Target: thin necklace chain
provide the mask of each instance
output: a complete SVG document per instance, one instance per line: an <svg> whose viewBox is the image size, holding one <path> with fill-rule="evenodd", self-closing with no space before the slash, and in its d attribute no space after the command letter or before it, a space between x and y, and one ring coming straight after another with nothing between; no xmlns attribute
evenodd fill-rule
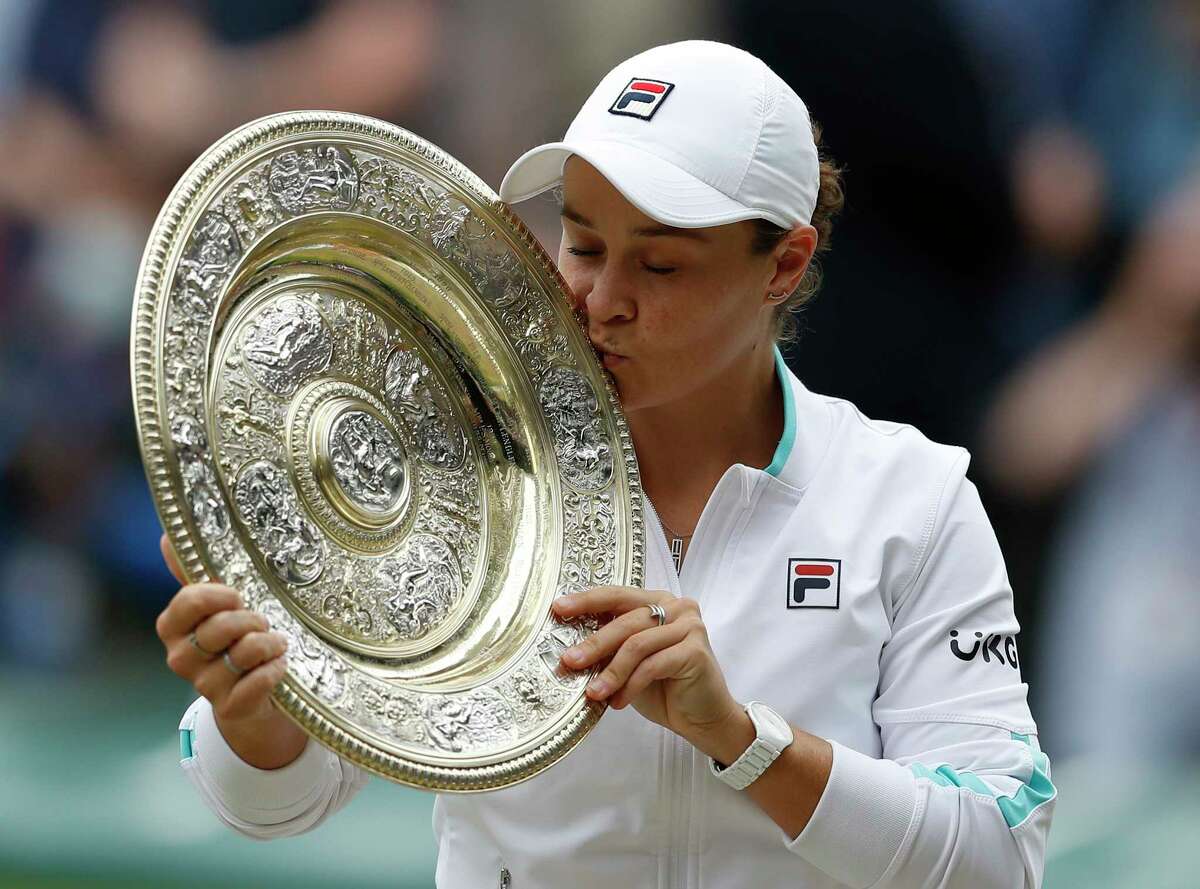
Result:
<svg viewBox="0 0 1200 889"><path fill-rule="evenodd" d="M686 536L678 534L666 524L661 515L655 510L660 524L669 538L669 551L677 575L681 570L684 554L684 548L694 534L694 530Z"/></svg>
<svg viewBox="0 0 1200 889"><path fill-rule="evenodd" d="M665 521L659 513L659 520L663 527L672 537L687 540L691 538L694 534L694 531L686 535L682 535L675 532Z"/></svg>

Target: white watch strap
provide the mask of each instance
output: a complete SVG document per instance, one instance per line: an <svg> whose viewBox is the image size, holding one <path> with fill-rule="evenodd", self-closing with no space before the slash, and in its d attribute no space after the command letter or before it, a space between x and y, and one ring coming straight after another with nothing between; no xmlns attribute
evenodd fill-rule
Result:
<svg viewBox="0 0 1200 889"><path fill-rule="evenodd" d="M744 707L756 728L756 738L738 758L727 767L723 767L710 757L709 762L710 772L717 778L737 790L742 790L758 778L793 740L792 728L779 714L761 702L753 701Z"/></svg>

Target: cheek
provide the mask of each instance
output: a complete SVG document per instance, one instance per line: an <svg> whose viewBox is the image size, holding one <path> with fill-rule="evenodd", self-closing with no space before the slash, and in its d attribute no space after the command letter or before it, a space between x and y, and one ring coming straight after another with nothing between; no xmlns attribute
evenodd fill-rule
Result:
<svg viewBox="0 0 1200 889"><path fill-rule="evenodd" d="M717 291L689 287L668 299L644 301L640 310L646 333L659 343L668 344L677 349L697 352L696 359L702 361L702 355L712 355L711 350L724 353L726 346L736 348L743 338L742 333L752 336L754 331L754 314L744 296L735 290Z"/></svg>
<svg viewBox="0 0 1200 889"><path fill-rule="evenodd" d="M578 264L570 262L573 258L568 253L565 264L560 253L558 265L560 273L567 284L569 293L577 307L582 307L585 299L591 288L591 276L578 268Z"/></svg>
<svg viewBox="0 0 1200 889"><path fill-rule="evenodd" d="M590 276L582 274L575 270L568 268L562 268L561 272L571 291L577 298L581 299L587 295L591 288Z"/></svg>

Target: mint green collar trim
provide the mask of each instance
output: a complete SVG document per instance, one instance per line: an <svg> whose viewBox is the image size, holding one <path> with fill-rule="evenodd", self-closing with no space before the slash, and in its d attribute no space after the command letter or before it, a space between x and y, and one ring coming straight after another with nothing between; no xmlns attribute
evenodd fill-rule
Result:
<svg viewBox="0 0 1200 889"><path fill-rule="evenodd" d="M795 440L796 428L794 395L792 389L789 372L778 345L775 345L774 352L776 371L782 390L784 406L784 425L783 434L778 444L771 463L764 471L777 477L784 467L791 453Z"/></svg>

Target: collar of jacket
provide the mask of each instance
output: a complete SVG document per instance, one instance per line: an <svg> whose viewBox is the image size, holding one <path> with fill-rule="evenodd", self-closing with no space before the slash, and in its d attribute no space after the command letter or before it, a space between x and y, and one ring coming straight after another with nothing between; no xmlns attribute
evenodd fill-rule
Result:
<svg viewBox="0 0 1200 889"><path fill-rule="evenodd" d="M832 434L832 417L829 405L825 398L808 390L787 365L777 344L774 349L776 371L783 391L784 411L783 432L771 462L763 471L784 484L803 492L816 474L827 452Z"/></svg>

